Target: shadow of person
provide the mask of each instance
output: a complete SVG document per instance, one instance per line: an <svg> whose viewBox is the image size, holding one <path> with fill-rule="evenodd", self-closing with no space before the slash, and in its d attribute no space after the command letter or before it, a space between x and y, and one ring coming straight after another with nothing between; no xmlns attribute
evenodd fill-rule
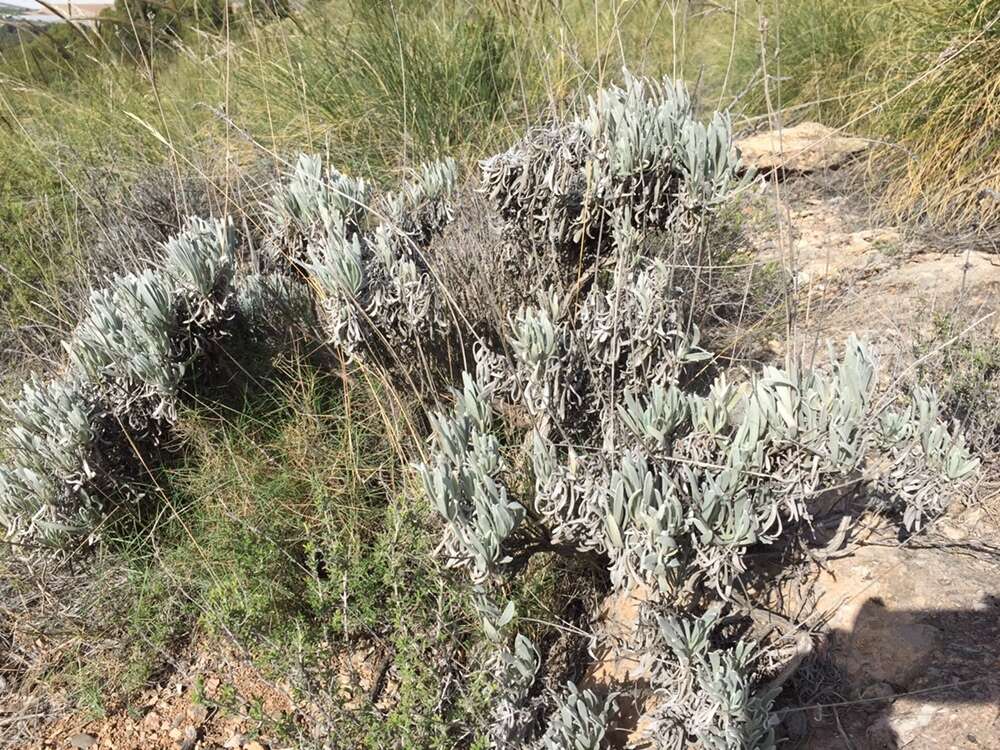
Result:
<svg viewBox="0 0 1000 750"><path fill-rule="evenodd" d="M891 609L877 596L864 601L849 629L832 629L810 663L804 666L791 689L813 700L777 709L785 725L801 723L792 713L805 712L809 725L800 748L847 748L851 750L918 750L936 748L1000 748L1000 598L988 594L972 609ZM817 690L818 682L827 681L827 687Z"/></svg>

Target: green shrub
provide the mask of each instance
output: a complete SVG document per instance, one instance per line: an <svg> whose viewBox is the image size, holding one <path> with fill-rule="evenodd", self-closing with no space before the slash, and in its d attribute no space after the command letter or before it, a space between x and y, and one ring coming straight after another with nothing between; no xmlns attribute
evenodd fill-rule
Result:
<svg viewBox="0 0 1000 750"><path fill-rule="evenodd" d="M153 0L115 0L114 5L99 15L98 30L105 47L135 64L147 67L150 63L149 57L176 46L187 32L194 29L210 31L220 30L228 19L229 11L224 0L174 0L170 3Z"/></svg>

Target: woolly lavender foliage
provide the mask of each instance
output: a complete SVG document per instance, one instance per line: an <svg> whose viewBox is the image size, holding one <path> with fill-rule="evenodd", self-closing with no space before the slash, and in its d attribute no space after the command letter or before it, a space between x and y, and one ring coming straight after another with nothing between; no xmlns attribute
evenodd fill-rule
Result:
<svg viewBox="0 0 1000 750"><path fill-rule="evenodd" d="M98 407L76 379L64 378L44 382L33 376L24 384L19 400L4 404L5 416L9 422L5 437L7 466L0 467L0 520L12 538L32 537L43 543L51 543L65 533L84 530L92 524L99 511L100 498L91 498L85 489L94 476L90 466Z"/></svg>
<svg viewBox="0 0 1000 750"><path fill-rule="evenodd" d="M559 706L551 716L547 730L537 744L537 750L600 750L607 731L609 710L613 707L613 697L600 698L589 690L579 690L574 683L570 682L566 684L566 692Z"/></svg>
<svg viewBox="0 0 1000 750"><path fill-rule="evenodd" d="M71 366L90 382L121 390L123 400L133 397L159 397L163 402L171 398L183 374L183 363L170 355L175 311L169 280L161 273L146 270L139 273L113 277L111 286L91 293L88 313L78 326L71 340L66 344Z"/></svg>
<svg viewBox="0 0 1000 750"><path fill-rule="evenodd" d="M623 256L608 287L595 287L580 306L578 336L587 350L586 357L597 385L594 389L595 397L604 399L604 410L610 409L618 394L653 384L678 384L685 367L708 359L710 355L698 346L700 335L696 325L685 326L685 305L680 291L674 286L670 269L658 258L640 258L633 260Z"/></svg>
<svg viewBox="0 0 1000 750"><path fill-rule="evenodd" d="M528 747L537 750L599 750L607 732L609 714L614 706L614 696L600 697L590 690L581 690L572 682L568 682L560 695L547 697L535 689L541 662L540 654L532 641L520 633L514 633L513 638L506 638L503 632L513 617L514 610L512 601L502 611L481 595L475 602L484 619L488 638L499 646L493 657L493 670L497 675L497 699L494 704L490 732L491 746L500 750L513 750ZM546 713L550 713L544 733L538 736L540 719ZM555 709L547 707L553 697Z"/></svg>
<svg viewBox="0 0 1000 750"><path fill-rule="evenodd" d="M910 404L901 409L886 409L880 416L876 428L877 440L886 451L888 467L873 478L872 486L879 508L901 514L904 525L908 530L919 530L925 520L942 513L955 493L954 484L974 474L979 469L979 459L971 456L961 434L941 422L937 395L930 389L916 388ZM929 482L927 467L933 470Z"/></svg>
<svg viewBox="0 0 1000 750"><path fill-rule="evenodd" d="M451 328L448 312L420 250L452 217L447 202L455 183L455 162L447 161L425 166L414 182L405 184L399 193L386 196L381 223L376 210L362 215L342 213L339 206L327 206L325 217L308 244L301 267L313 279L320 294L320 306L331 343L353 358L376 352L383 357L405 358L438 340ZM352 207L368 197L358 189L351 202ZM322 196L302 202L322 204ZM296 183L301 190L311 183L307 180Z"/></svg>
<svg viewBox="0 0 1000 750"><path fill-rule="evenodd" d="M348 236L365 229L371 196L371 188L364 180L350 178L332 167L324 169L322 159L318 156L302 154L287 179L275 193L268 208L270 232L268 246L276 261L288 257L295 261L302 260L305 248L320 234L328 232L335 225Z"/></svg>
<svg viewBox="0 0 1000 750"><path fill-rule="evenodd" d="M658 260L638 260L627 269L614 274L609 288L593 287L574 317L551 291L544 295L540 307L522 309L511 321L510 360L482 348L478 353L478 377L506 399L520 401L546 435L554 431L565 436L592 435L595 421L607 422L624 390L656 384L677 384L686 366L705 360L709 355L698 347L699 333L696 325L685 331L680 296L670 285L669 270Z"/></svg>
<svg viewBox="0 0 1000 750"><path fill-rule="evenodd" d="M230 223L192 219L178 237L166 244L162 267L114 277L109 287L92 292L88 312L64 346L68 359L68 372L46 383L34 378L26 385L19 400L6 406L8 427L4 435L8 465L0 470L0 514L9 535L55 545L77 535L93 533L114 495L129 492L128 473L139 461L135 450L156 443L173 422L179 387L194 361L216 340L224 336L233 312L234 239Z"/></svg>
<svg viewBox="0 0 1000 750"><path fill-rule="evenodd" d="M164 268L173 285L173 292L180 304L181 325L198 331L203 334L227 322L233 314L231 302L234 293L233 282L236 268L235 245L235 233L232 221L207 220L191 217L182 233L165 243Z"/></svg>
<svg viewBox="0 0 1000 750"><path fill-rule="evenodd" d="M508 541L524 520L525 510L521 504L509 498L507 489L500 475L505 467L497 440L490 432L492 417L488 396L467 374L463 391L456 394L456 404L451 414L431 416L431 443L433 462L417 466L428 495L446 523L445 545L450 564L466 567L474 581L482 582L512 560L507 549Z"/></svg>
<svg viewBox="0 0 1000 750"><path fill-rule="evenodd" d="M671 614L657 616L655 623L646 627L641 657L650 678L654 709L645 715L633 746L669 750L688 746L690 738L697 738L698 746L713 750L765 750L775 747L774 720L769 712L775 695L772 691L757 688L754 672L759 651L753 643L741 639L728 649L713 645L714 634L719 625L720 608L714 607L700 617Z"/></svg>
<svg viewBox="0 0 1000 750"><path fill-rule="evenodd" d="M610 230L614 216L628 206L630 223L638 227L662 229L694 219L720 204L737 184L738 157L733 146L728 118L718 113L707 126L696 122L690 98L682 83L635 78L626 72L623 86L611 86L589 100L586 114L571 121L535 131L509 150L482 162L483 187L503 219L530 241L562 248L585 247Z"/></svg>
<svg viewBox="0 0 1000 750"><path fill-rule="evenodd" d="M594 438L566 445L545 418L551 411L526 388L520 388L521 404L534 421L529 441L534 480L534 503L511 500L496 440L488 436L489 392L466 375L466 387L450 420L435 419L432 446L438 470L423 469L428 492L447 522L451 553L464 560L478 583L513 568L505 564L527 552L524 531L530 519L548 549L605 554L615 590L637 587L652 592L653 600L681 606L707 593L729 601L751 545L775 543L790 522L809 518L810 502L832 486L891 489L908 510L908 526L947 503L946 482L967 477L976 467L961 441L940 424L932 396L921 391L903 412L884 412L876 402L876 361L866 347L852 338L842 357L825 370L768 369L738 389L721 375L704 396L688 392L673 383L654 384L643 393L624 391L593 427ZM754 695L749 646L729 651L676 658L696 664L697 671L683 679L698 686L697 694L672 697L684 706L660 717L675 723L681 735L692 730L709 747L753 747L769 741L768 696ZM551 372L546 360L558 355L560 336L551 310L523 320L513 351L535 382L559 383L538 374ZM676 643L665 624L663 637Z"/></svg>
<svg viewBox="0 0 1000 750"><path fill-rule="evenodd" d="M457 172L457 163L451 158L422 165L413 179L404 182L398 191L389 193L385 199L385 216L387 222L406 235L419 247L426 247L434 236L439 235L454 218L450 200L455 188Z"/></svg>
<svg viewBox="0 0 1000 750"><path fill-rule="evenodd" d="M593 288L573 320L561 307L557 296L549 295L542 307L522 310L511 323L510 360L485 350L479 350L478 377L491 391L527 413L532 422L532 461L535 479L534 510L545 521L551 543L572 545L581 551L608 551L604 520L615 455L616 416L622 399L634 399L629 389L677 385L684 368L708 356L697 345L697 328L688 333L680 326L679 296L670 288L667 269L661 262L638 262L612 277L613 289Z"/></svg>
<svg viewBox="0 0 1000 750"><path fill-rule="evenodd" d="M544 704L532 699L532 690L541 662L541 657L532 641L519 633L514 637L511 648L502 647L496 653L494 660L494 671L497 676L496 685L498 698L495 702L490 730L491 747L497 750L515 750L523 747L533 728L538 711Z"/></svg>
<svg viewBox="0 0 1000 750"><path fill-rule="evenodd" d="M171 412L176 393L190 361L197 357L209 342L223 335L225 326L233 315L234 237L231 223L192 218L182 233L165 244L164 268L115 277L110 287L92 292L89 312L65 346L72 366L87 380L104 391L110 409L119 416L127 414L137 405L149 401L153 420Z"/></svg>
<svg viewBox="0 0 1000 750"><path fill-rule="evenodd" d="M576 549L581 552L606 552L607 542L602 526L605 515L605 499L607 483L606 463L603 456L595 453L581 453L570 447L564 452L540 431L536 429L532 434L532 448L531 455L535 480L533 508L547 526L547 534L552 544Z"/></svg>
<svg viewBox="0 0 1000 750"><path fill-rule="evenodd" d="M865 346L853 339L829 372L797 372L768 368L739 395L720 377L706 397L684 394L672 388L653 387L644 399L628 395L617 413L622 436L617 465L611 472L604 524L613 580L622 585L639 582L671 595L704 582L725 596L744 567L744 556L749 545L775 542L787 521L809 517L809 501L835 483L878 489L905 467L912 497L896 493L907 509L906 524L913 527L925 513L939 511L948 500L943 483L967 477L976 467L959 438L953 438L918 393L914 411L921 413L893 433L896 443L888 446L882 437L884 419L874 408L875 362ZM920 461L913 455L919 445Z"/></svg>
<svg viewBox="0 0 1000 750"><path fill-rule="evenodd" d="M590 437L575 444L564 443L548 418L560 381L548 364L572 330L552 323L557 311L552 307L521 317L517 337L511 346L527 377L549 390L515 389L533 424L529 440L534 479L534 503L510 499L497 442L487 435L490 393L466 375L466 386L450 420L435 419L431 450L437 469L422 468L428 493L446 520L448 550L466 564L477 583L514 568L504 564L527 552L523 530L529 521L539 527L547 549L605 554L614 589L650 591L650 602L683 608L707 595L729 602L751 545L775 543L791 522L809 517L810 501L834 485L888 492L908 509L904 518L909 526L946 504L945 482L967 477L976 467L960 440L940 423L932 395L919 390L906 410L885 411L876 402L876 361L865 346L853 338L829 368L813 371L768 369L738 389L721 375L704 395L692 394L673 382L654 383L643 392L624 391L615 396L614 409L603 409ZM760 690L756 649L746 641L721 650L711 640L720 609L694 619L673 608L636 652L649 668L655 708L645 717L645 738L655 747L676 748L695 737L701 746L719 749L773 747L772 690ZM525 701L525 685L508 678L500 687L494 741L499 748L517 746L502 738L525 739L532 711L545 708ZM576 725L550 712L546 747L586 747L601 725L595 705ZM493 612L492 621L508 622L510 617ZM513 670L511 652L501 650ZM498 524L497 513L510 513Z"/></svg>

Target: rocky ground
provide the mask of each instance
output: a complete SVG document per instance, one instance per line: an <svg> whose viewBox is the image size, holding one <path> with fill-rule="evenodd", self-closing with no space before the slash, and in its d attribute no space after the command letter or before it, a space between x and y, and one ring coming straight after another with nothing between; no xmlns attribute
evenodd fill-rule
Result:
<svg viewBox="0 0 1000 750"><path fill-rule="evenodd" d="M901 541L893 527L864 515L834 557L807 566L786 583L774 606L809 629L812 650L790 682L781 711L787 749L1000 748L1000 508L989 470L975 495L920 534ZM764 139L755 145L762 168L780 170L784 179L768 181L747 205L748 218L766 228L752 249L761 263L777 262L791 274L798 300L792 338L771 343L774 356L803 351L805 357L821 357L827 341L838 342L854 330L904 369L914 331L926 325L934 311L962 310L974 324L994 328L1000 289L1000 259L977 238L947 241L880 223L836 166L865 146L853 139L839 147L832 134L812 128L804 141ZM260 717L301 716L309 707L296 706L287 687L267 681L231 648L208 642L194 644L175 660L175 668L133 706L96 720L77 714L48 724L44 716L26 720L35 738L24 747L137 750L141 748L241 748L248 750L283 747ZM377 652L361 649L344 668L343 690L369 692L387 676ZM0 706L0 727L24 720L33 707L8 700ZM597 664L591 675L596 681L631 664ZM627 604L608 604L613 617L628 620ZM392 700L391 671L381 699ZM808 143L821 145L811 161Z"/></svg>
<svg viewBox="0 0 1000 750"><path fill-rule="evenodd" d="M295 711L288 686L272 683L250 666L238 651L217 642L200 642L187 649L173 660L170 673L157 685L145 691L131 707L114 709L106 716L90 717L83 712L67 715L51 723L45 715L46 709L56 714L61 696L49 696L50 704L38 706L42 713L34 728L20 727L26 738L22 747L38 750L73 748L80 750L116 750L220 748L240 750L260 750L270 746L272 721ZM20 711L23 715L32 707L21 705Z"/></svg>
<svg viewBox="0 0 1000 750"><path fill-rule="evenodd" d="M1000 747L1000 603L996 581L1000 579L1000 507L993 467L986 467L975 494L920 534L900 541L896 528L869 516L860 519L840 555L803 570L777 605L785 614L810 626L815 648L792 682L797 704L782 711L790 748L862 750ZM904 372L913 364L913 336L927 329L936 314L959 314L972 325L996 332L1000 298L1000 260L986 238L943 238L887 225L869 211L867 200L853 193L851 176L827 169L860 149L856 138L839 145L834 133L807 128L803 138L824 145L811 159L807 143L792 137L782 141L787 160L764 151L759 161L764 168L786 165L784 180L768 182L773 230L757 250L760 257L778 260L791 274L799 296L795 335L777 348L783 354L792 349L821 359L827 341L839 342L852 331L873 344L893 371Z"/></svg>
<svg viewBox="0 0 1000 750"><path fill-rule="evenodd" d="M816 613L822 618L825 633L812 671L830 681L816 707L806 711L811 732L803 747L931 750L938 748L1000 748L1000 605L996 585L1000 571L1000 541L996 517L982 506L956 510L923 534L900 543L892 530L879 526L848 556L831 561L815 570Z"/></svg>
<svg viewBox="0 0 1000 750"><path fill-rule="evenodd" d="M1000 747L1000 509L994 466L986 466L974 495L916 536L900 541L896 528L873 517L861 517L840 555L815 564L797 576L776 606L813 630L814 651L790 684L798 700L781 711L790 748L868 750ZM851 177L812 166L837 166L831 152L845 155L859 150L856 138L838 147L834 134L807 132L807 137L824 143L812 162L801 141L785 139L783 148L794 156L786 160L763 155L761 165L789 163L784 181L769 182L774 229L758 249L760 257L777 259L791 272L799 297L795 336L778 347L782 354L792 348L819 359L827 341L839 342L851 331L874 344L893 370L905 372L913 362L913 335L927 329L935 314L958 313L972 325L996 332L1000 298L1000 260L986 238L945 239L884 224L869 212L867 201L853 194Z"/></svg>

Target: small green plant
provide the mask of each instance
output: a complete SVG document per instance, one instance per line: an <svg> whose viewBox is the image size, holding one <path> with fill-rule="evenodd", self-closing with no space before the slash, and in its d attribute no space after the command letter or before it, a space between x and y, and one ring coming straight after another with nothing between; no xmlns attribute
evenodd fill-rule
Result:
<svg viewBox="0 0 1000 750"><path fill-rule="evenodd" d="M917 378L920 382L933 384L939 393L942 412L959 423L972 449L981 455L993 456L1000 447L1000 418L996 407L1000 402L1000 344L991 326L992 320L977 321L964 314L936 314L930 330L918 336L914 354L918 360Z"/></svg>

